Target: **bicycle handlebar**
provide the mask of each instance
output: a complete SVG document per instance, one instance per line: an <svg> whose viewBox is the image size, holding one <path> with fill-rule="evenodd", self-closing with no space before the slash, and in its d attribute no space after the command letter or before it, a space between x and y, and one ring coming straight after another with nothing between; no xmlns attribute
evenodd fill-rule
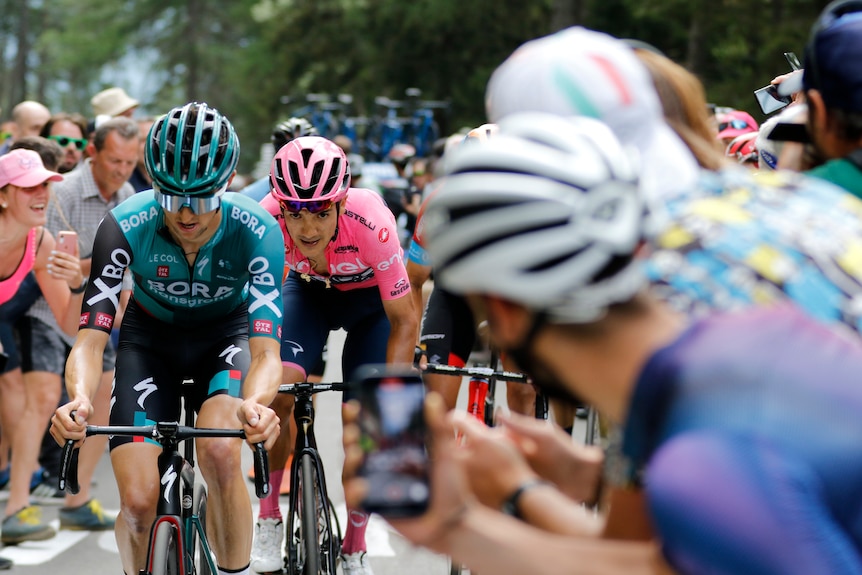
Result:
<svg viewBox="0 0 862 575"><path fill-rule="evenodd" d="M524 383L528 383L528 378L526 374L501 370L495 370L489 367L465 367L461 368L443 364L437 364L429 363L422 371L444 375L457 376L465 376L496 377L497 380Z"/></svg>
<svg viewBox="0 0 862 575"><path fill-rule="evenodd" d="M279 386L278 392L296 395L300 393L305 393L312 394L327 391L344 391L351 385L347 382L334 382L324 383L318 382L314 383L310 382L298 382L291 384L283 384Z"/></svg>
<svg viewBox="0 0 862 575"><path fill-rule="evenodd" d="M245 432L240 429L220 429L187 427L174 422L163 422L157 424L142 426L86 426L86 436L101 435L114 435L149 438L160 444L164 450L183 440L200 437L245 438ZM78 448L74 448L75 440L68 440L62 449L59 479L59 489L75 495L80 489L78 478ZM268 455L263 443L254 443L255 492L258 498L266 497L270 492Z"/></svg>

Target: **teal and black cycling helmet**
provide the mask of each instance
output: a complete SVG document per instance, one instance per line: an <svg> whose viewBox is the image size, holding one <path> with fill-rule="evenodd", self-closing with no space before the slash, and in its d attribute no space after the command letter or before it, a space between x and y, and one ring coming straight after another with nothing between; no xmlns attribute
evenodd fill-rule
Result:
<svg viewBox="0 0 862 575"><path fill-rule="evenodd" d="M173 109L154 123L149 133L145 153L146 168L153 180L153 187L157 195L168 195L194 197L220 195L226 188L237 165L240 149L238 138L230 121L217 110L204 103L193 102Z"/></svg>

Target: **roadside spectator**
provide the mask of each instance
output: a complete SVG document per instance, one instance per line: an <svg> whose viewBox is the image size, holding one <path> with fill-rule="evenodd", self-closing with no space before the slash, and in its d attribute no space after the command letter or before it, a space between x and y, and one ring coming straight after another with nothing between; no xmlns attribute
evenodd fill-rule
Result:
<svg viewBox="0 0 862 575"><path fill-rule="evenodd" d="M859 64L862 60L862 4L850 2L832 2L819 16L805 50L803 84L808 105L808 128L814 146L827 162L807 172L811 175L835 183L858 197L862 197L862 68Z"/></svg>
<svg viewBox="0 0 862 575"><path fill-rule="evenodd" d="M649 72L661 102L666 121L693 153L701 167L708 169L718 169L726 164L722 148L716 143L714 116L709 110L703 85L695 75L657 51L648 49L645 43L628 40L628 44L633 46L635 54L645 66Z"/></svg>
<svg viewBox="0 0 862 575"><path fill-rule="evenodd" d="M14 129L10 138L7 138L0 148L0 155L7 153L15 139L30 136L38 136L43 127L51 117L50 111L42 103L27 100L20 103L13 107L11 114L12 121L14 122Z"/></svg>
<svg viewBox="0 0 862 575"><path fill-rule="evenodd" d="M717 138L723 145L725 149L731 143L733 139L741 135L758 131L759 127L757 123L750 114L741 110L733 110L723 113L717 113L716 117L718 124L718 131Z"/></svg>
<svg viewBox="0 0 862 575"><path fill-rule="evenodd" d="M5 270L0 287L0 339L4 351L9 357L0 377L0 388L3 398L0 407L3 434L11 439L12 465L10 472L9 491L0 537L5 544L47 539L55 535L54 529L41 521L40 509L29 504L29 486L39 444L47 422L40 412L40 390L28 386L20 371L28 352L20 347L23 343L17 323L40 294L46 299L49 313L60 320L66 333L75 333L85 283L77 253L68 254L55 251L55 238L44 229L45 211L37 208L49 204L50 182L62 181L62 176L45 168L40 154L35 150L20 148L0 157L0 235L3 239L4 251L0 263ZM49 160L60 160L55 144L38 138L31 138ZM27 145L26 139L20 137L15 145ZM56 406L58 393L48 407Z"/></svg>
<svg viewBox="0 0 862 575"><path fill-rule="evenodd" d="M88 157L80 168L68 174L62 184L55 188L55 200L49 207L46 227L53 233L63 230L77 231L84 273L89 276L93 243L99 223L111 209L135 193L128 180L137 161L140 138L137 123L127 117L117 117L107 121L97 129L92 142L87 145ZM48 313L44 302L41 298L29 311L29 340L38 346L39 353L35 354L32 369L23 375L32 385L59 390L66 358L74 340L57 329L56 323ZM60 512L60 528L101 530L113 528L114 519L104 515L98 501L90 498L90 480L107 442L106 438L90 438L80 449L80 478L81 490L78 494L65 496L65 506ZM102 375L92 424L107 424L109 403L115 356L115 347L109 342L104 355ZM38 435L42 438L45 422L40 422ZM128 297L128 290L123 290L122 301ZM119 326L121 319L117 319L114 326Z"/></svg>
<svg viewBox="0 0 862 575"><path fill-rule="evenodd" d="M88 142L87 133L86 119L79 114L60 113L52 116L41 130L40 135L58 143L64 152L64 156L58 168L59 173L65 173L71 171L77 167L83 159L83 152Z"/></svg>
<svg viewBox="0 0 862 575"><path fill-rule="evenodd" d="M146 169L145 162L145 153L147 136L155 120L152 116L137 119L138 128L140 135L140 142L138 160L129 182L137 192L152 189L152 180Z"/></svg>
<svg viewBox="0 0 862 575"><path fill-rule="evenodd" d="M133 117L135 111L139 105L139 101L130 97L121 87L113 87L104 90L98 93L91 98L91 103L95 117L104 116L112 117L123 116L130 118Z"/></svg>

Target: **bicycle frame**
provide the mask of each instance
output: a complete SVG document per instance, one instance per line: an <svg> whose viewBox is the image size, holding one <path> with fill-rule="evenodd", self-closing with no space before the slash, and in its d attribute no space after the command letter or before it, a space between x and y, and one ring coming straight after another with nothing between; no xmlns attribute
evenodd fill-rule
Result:
<svg viewBox="0 0 862 575"><path fill-rule="evenodd" d="M325 560L327 566L324 572L335 575L335 560L340 552L341 538L341 529L333 511L326 484L324 468L317 446L314 430L315 411L312 399L313 394L325 391L343 391L348 385L344 383L322 383L301 382L281 385L278 392L295 395L294 418L297 425L293 458L290 471L290 484L289 509L286 527L285 547L286 573L290 575L299 575L304 572L308 575L318 575L314 573L308 573L304 566L299 565L299 553L302 542L293 542L293 535L296 531L295 520L295 511L298 507L301 513L309 512L305 505L300 505L299 498L301 489L309 489L308 485L302 485L300 489L301 463L307 455L315 467L316 487L320 496L320 506L319 515L324 518L324 528L328 536L328 549L319 549L321 558ZM319 513L315 508L314 513Z"/></svg>
<svg viewBox="0 0 862 575"><path fill-rule="evenodd" d="M185 425L180 425L176 422L162 422L144 426L87 426L86 435L119 435L149 438L161 446L162 450L158 457L160 485L155 519L151 528L145 575L151 575L154 570L154 557L156 553L156 536L161 524L170 524L178 535L177 542L177 563L180 575L191 575L197 572L194 562L194 545L199 541L206 566L212 574L218 573L218 566L207 538L205 525L195 508L195 491L194 442L185 441L184 453L179 453L178 444L187 439L202 437L228 437L245 438L244 432L239 429L209 429L193 427L194 415L190 409L186 414ZM70 439L63 447L59 486L73 494L79 491L77 472L77 457L78 449ZM267 454L262 444L256 444L254 461L256 494L261 498L269 493Z"/></svg>

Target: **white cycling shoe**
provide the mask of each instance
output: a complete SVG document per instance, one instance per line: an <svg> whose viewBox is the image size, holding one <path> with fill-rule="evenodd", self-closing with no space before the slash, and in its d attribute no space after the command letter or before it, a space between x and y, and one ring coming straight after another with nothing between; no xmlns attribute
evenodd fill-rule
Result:
<svg viewBox="0 0 862 575"><path fill-rule="evenodd" d="M253 572L262 573L281 572L284 566L283 555L283 549L284 527L281 519L271 518L257 520L252 546L250 567Z"/></svg>
<svg viewBox="0 0 862 575"><path fill-rule="evenodd" d="M343 575L373 575L373 573L368 562L367 554L364 550L350 554L341 554L342 564L342 569Z"/></svg>

